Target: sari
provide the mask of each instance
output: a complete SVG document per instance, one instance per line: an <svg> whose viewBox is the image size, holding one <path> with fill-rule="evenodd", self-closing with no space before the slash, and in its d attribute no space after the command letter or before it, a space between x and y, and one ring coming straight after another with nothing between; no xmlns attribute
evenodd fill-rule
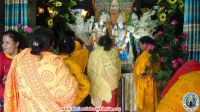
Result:
<svg viewBox="0 0 200 112"><path fill-rule="evenodd" d="M151 64L149 59L151 58L151 54L146 50L147 51L143 51L141 55L136 59L135 63L134 72L133 70L134 76L134 81L136 89L136 105L138 109L139 112L155 112L156 107L158 102L158 98L157 87L156 83L153 79L152 76L154 72L158 72L160 69L160 63L157 63L154 65ZM145 76L144 78L141 78L141 74L142 76L145 72L145 70L146 66L151 67L148 71L147 74L149 76Z"/></svg>
<svg viewBox="0 0 200 112"><path fill-rule="evenodd" d="M121 77L121 62L117 55L117 54L114 49L112 49L108 51L104 51L104 49L103 47L99 47L92 51L89 57L87 68L87 74L92 86L91 87L90 95L91 97L91 102L94 106L98 107L102 106L102 102L103 104L103 106L107 106L105 102L104 104L103 101L107 102L109 105L114 106L118 106L116 105L117 103L116 98L112 98L115 97L117 97L116 93L117 87L118 89L118 84Z"/></svg>
<svg viewBox="0 0 200 112"><path fill-rule="evenodd" d="M176 82L179 78L180 77L185 74L195 71L199 71L200 69L200 65L197 61L193 60L191 60L187 62L182 65L176 72L169 81L168 83L162 92L161 96L164 97L171 88Z"/></svg>
<svg viewBox="0 0 200 112"><path fill-rule="evenodd" d="M75 77L78 83L78 90L76 98L73 104L76 105L80 104L88 95L90 90L90 85L89 81L85 75L84 74L82 70L79 66L80 65L78 65L72 61L70 59L67 55L59 55L59 57L63 59L65 64L67 65L68 68L69 66L70 71Z"/></svg>
<svg viewBox="0 0 200 112"><path fill-rule="evenodd" d="M71 60L80 66L83 72L85 72L85 70L88 60L89 55L89 51L85 48L82 48L81 44L77 41L75 41L75 49L72 54L70 58Z"/></svg>
<svg viewBox="0 0 200 112"><path fill-rule="evenodd" d="M49 52L41 52L39 56L30 54L31 49L27 48L20 53L13 59L7 79L5 88L5 92L4 99L5 97L4 110L6 112L43 112L57 112L63 110L64 107L71 107L76 97L77 89L78 88L76 80L72 75L67 67L62 60L57 56Z"/></svg>
<svg viewBox="0 0 200 112"><path fill-rule="evenodd" d="M159 104L156 112L185 112L183 101L185 95L189 92L195 93L199 98L200 96L200 71L195 71L185 74L178 79L177 81L171 88L168 92L163 98L160 102ZM195 112L200 112L200 108L199 106Z"/></svg>

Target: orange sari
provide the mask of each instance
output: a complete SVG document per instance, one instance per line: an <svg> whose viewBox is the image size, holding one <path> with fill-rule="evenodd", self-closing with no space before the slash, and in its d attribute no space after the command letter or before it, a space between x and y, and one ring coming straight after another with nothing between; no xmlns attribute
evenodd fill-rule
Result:
<svg viewBox="0 0 200 112"><path fill-rule="evenodd" d="M56 112L61 111L63 107L71 107L76 97L77 91L78 86L76 80L72 75L69 70L61 59L57 56L48 52L41 52L41 59L39 56L30 54L31 49L27 48L20 53L14 58L8 74L5 90L5 94L4 99L5 97L4 110L6 112L37 112L35 111L44 112Z"/></svg>

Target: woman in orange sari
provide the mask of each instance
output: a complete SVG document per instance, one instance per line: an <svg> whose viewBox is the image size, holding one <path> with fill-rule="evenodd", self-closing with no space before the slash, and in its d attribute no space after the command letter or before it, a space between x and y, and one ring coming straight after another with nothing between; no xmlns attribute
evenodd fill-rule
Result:
<svg viewBox="0 0 200 112"><path fill-rule="evenodd" d="M28 48L24 50L20 53L13 59L7 79L5 89L5 96L4 111L7 112L55 112L62 111L64 107L71 107L73 104L76 97L78 87L77 82L75 78L71 73L68 67L64 63L62 59L55 55L50 52L52 45L53 47L54 33L50 29L41 27L41 28L36 29L32 36L33 37L32 48Z"/></svg>
<svg viewBox="0 0 200 112"><path fill-rule="evenodd" d="M153 73L158 72L160 68L160 64L159 62L155 64L151 63L150 61L151 55L149 52L148 47L154 45L154 40L152 39L148 36L144 36L139 39L140 47L142 51L141 55L136 59L134 69L134 78L136 90L136 104L138 111L139 112L155 112L158 101L157 94L157 88L156 83L153 79L152 77ZM150 69L146 70L146 68L147 67Z"/></svg>
<svg viewBox="0 0 200 112"><path fill-rule="evenodd" d="M65 37L63 38L59 41L59 57L63 59L65 64L66 64L68 68L69 66L70 71L75 77L77 81L79 86L76 99L75 98L74 105L78 105L88 96L90 89L90 84L87 78L80 66L70 58L72 54L73 57L73 52L75 48L75 44L74 40L70 37Z"/></svg>

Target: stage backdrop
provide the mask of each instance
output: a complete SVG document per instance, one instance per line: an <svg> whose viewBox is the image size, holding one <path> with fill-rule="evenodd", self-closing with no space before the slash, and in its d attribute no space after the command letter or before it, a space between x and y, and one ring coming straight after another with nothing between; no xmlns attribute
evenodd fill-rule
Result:
<svg viewBox="0 0 200 112"><path fill-rule="evenodd" d="M101 13L103 11L105 11L109 13L109 11L111 3L113 0L94 0L93 3L95 11L95 16L98 16L100 12ZM128 16L128 15L132 10L133 4L135 0L118 0L119 6L121 11L125 12L127 16Z"/></svg>

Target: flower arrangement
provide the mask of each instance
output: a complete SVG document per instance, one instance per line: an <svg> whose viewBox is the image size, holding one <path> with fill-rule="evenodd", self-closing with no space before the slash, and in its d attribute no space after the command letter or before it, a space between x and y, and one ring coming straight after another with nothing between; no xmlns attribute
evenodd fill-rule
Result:
<svg viewBox="0 0 200 112"><path fill-rule="evenodd" d="M74 14L71 9L71 8L76 5L76 2L72 0L44 0L46 1L42 0L40 1L42 2L46 2L42 4L47 8L49 14L47 18L46 19L47 24L49 28L51 28L57 33L61 36L63 36L65 31L69 28L67 24L67 22L72 21L76 18L74 18Z"/></svg>
<svg viewBox="0 0 200 112"><path fill-rule="evenodd" d="M154 34L152 33L156 31L156 27L158 26L158 20L153 20L152 21L151 16L155 15L156 12L153 10L148 10L147 12L143 13L143 14L140 18L139 20L138 16L134 13L133 13L127 25L126 26L126 27L133 35L136 39L138 39L143 36L151 36Z"/></svg>
<svg viewBox="0 0 200 112"><path fill-rule="evenodd" d="M27 42L27 44L29 44L31 40L30 36L33 31L34 30L30 27L29 26L25 27L24 26L23 24L18 24L16 28L17 28L16 31L23 35L25 38Z"/></svg>
<svg viewBox="0 0 200 112"><path fill-rule="evenodd" d="M183 0L159 0L157 4L159 5L159 9L157 14L159 21L159 22L161 25L169 21L171 21L170 19L175 17L172 16L175 16L180 19L176 19L178 20L182 19L182 16L180 15L183 15L183 9L184 5Z"/></svg>
<svg viewBox="0 0 200 112"><path fill-rule="evenodd" d="M92 32L92 27L94 23L94 17L93 16L85 22L84 21L84 17L80 15L82 14L79 13L75 15L76 21L75 19L75 24L73 24L67 23L71 30L75 32L81 33L84 37L85 38L88 40Z"/></svg>
<svg viewBox="0 0 200 112"><path fill-rule="evenodd" d="M187 54L187 47L185 43L185 41L187 38L187 34L183 32L176 32L178 27L178 21L174 20L173 20L169 23L171 24L163 25L163 30L157 32L157 33L154 37L154 39L156 43L156 51L159 53L160 57L162 71L158 72L159 73L154 74L154 78L158 81L160 89L162 90L167 83L171 77L175 72L185 61ZM153 62L155 62L156 58L154 53L151 60Z"/></svg>

